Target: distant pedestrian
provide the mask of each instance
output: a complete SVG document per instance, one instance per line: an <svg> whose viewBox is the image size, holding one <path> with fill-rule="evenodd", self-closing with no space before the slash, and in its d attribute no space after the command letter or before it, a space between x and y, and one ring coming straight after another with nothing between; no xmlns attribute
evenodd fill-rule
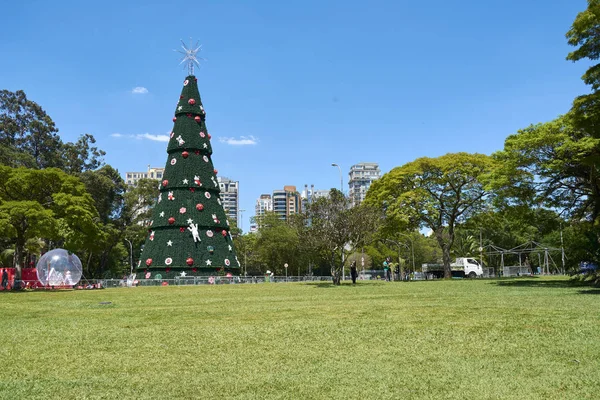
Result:
<svg viewBox="0 0 600 400"><path fill-rule="evenodd" d="M384 278L386 281L390 281L390 267L391 269L390 263L391 261L389 257L387 257L383 264L384 270Z"/></svg>
<svg viewBox="0 0 600 400"><path fill-rule="evenodd" d="M356 283L356 280L358 275L356 265L356 261L353 261L351 264L350 268L350 272L353 285L357 284Z"/></svg>
<svg viewBox="0 0 600 400"><path fill-rule="evenodd" d="M6 269L6 268L2 270L1 285L4 290L8 289L8 273Z"/></svg>

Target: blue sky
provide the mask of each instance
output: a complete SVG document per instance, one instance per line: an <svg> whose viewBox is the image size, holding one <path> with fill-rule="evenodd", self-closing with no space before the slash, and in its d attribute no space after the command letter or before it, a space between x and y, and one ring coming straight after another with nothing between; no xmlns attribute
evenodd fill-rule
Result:
<svg viewBox="0 0 600 400"><path fill-rule="evenodd" d="M243 227L247 231L257 196L288 185L314 184L319 190L339 186L339 171L331 165L332 161L342 165L345 186L350 165L363 161L378 162L383 172L422 156L435 156L458 151L491 153L502 148L505 137L530 124L547 121L568 110L574 97L588 90L579 79L587 66L564 60L570 49L564 37L577 13L586 9L586 0L519 0L407 1L403 0L341 1L112 1L24 1L3 3L0 30L0 89L24 90L29 98L41 104L56 123L64 140L73 141L82 133L92 133L106 154L105 161L121 171L144 171L147 165L165 166L167 143L151 139L171 131L172 118L186 72L178 64L179 39L200 39L206 60L196 73L207 116L207 127L213 138L213 161L220 174L240 181L240 208L245 209Z"/></svg>

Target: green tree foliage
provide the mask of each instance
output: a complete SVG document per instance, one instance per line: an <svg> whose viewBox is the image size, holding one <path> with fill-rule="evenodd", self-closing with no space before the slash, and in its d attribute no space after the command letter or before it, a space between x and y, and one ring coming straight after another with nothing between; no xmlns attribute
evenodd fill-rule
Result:
<svg viewBox="0 0 600 400"><path fill-rule="evenodd" d="M519 200L515 203L530 205L543 205L561 210L566 214L579 218L584 217L593 221L600 217L600 181L598 165L595 160L600 154L600 139L592 137L583 130L574 127L572 113L547 123L532 125L507 138L503 150L494 154L501 166L494 175L494 183L504 197Z"/></svg>
<svg viewBox="0 0 600 400"><path fill-rule="evenodd" d="M567 59L574 62L587 59L592 61L592 65L587 69L582 78L585 83L591 86L592 92L588 94L581 95L574 100L572 110L573 112L574 122L578 128L585 129L592 137L600 137L600 94L598 90L600 87L600 65L596 62L600 56L600 0L588 0L588 8L578 14L571 28L566 35L569 44L577 48L567 55Z"/></svg>
<svg viewBox="0 0 600 400"><path fill-rule="evenodd" d="M98 216L91 197L79 179L54 168L38 170L0 166L0 230L3 236L13 239L15 244L16 281L20 281L23 261L23 254L27 241L31 239L43 238L53 242L69 250L77 252L91 245L100 233L96 223Z"/></svg>
<svg viewBox="0 0 600 400"><path fill-rule="evenodd" d="M3 89L0 93L0 164L15 167L24 167L40 169L52 167L59 168L69 173L77 173L98 168L103 164L102 157L106 154L93 145L96 139L90 134L83 134L76 143L63 143L58 134L58 130L53 121L46 113L40 105L28 99L23 91L11 92Z"/></svg>
<svg viewBox="0 0 600 400"><path fill-rule="evenodd" d="M368 205L362 205L351 208L349 199L336 189L332 189L329 196L318 199L308 207L307 217L310 221L309 234L314 238L320 254L328 259L334 284L339 286L343 266L342 259L351 253L353 248L358 249L371 242L379 224L380 214L376 208Z"/></svg>
<svg viewBox="0 0 600 400"><path fill-rule="evenodd" d="M292 264L297 260L299 253L299 246L300 238L298 232L293 225L284 220L280 219L276 213L266 213L261 219L261 224L256 236L255 246L254 251L258 257L263 272L269 270L277 275L281 275L285 274L284 263Z"/></svg>
<svg viewBox="0 0 600 400"><path fill-rule="evenodd" d="M456 224L463 222L483 207L489 194L486 183L494 166L494 162L491 157L481 154L452 153L436 158L421 158L400 167L395 168L371 185L365 203L386 208L386 226L401 227L412 229L423 228L430 228L442 251L442 257L447 278L451 277L450 262L450 254L454 241Z"/></svg>

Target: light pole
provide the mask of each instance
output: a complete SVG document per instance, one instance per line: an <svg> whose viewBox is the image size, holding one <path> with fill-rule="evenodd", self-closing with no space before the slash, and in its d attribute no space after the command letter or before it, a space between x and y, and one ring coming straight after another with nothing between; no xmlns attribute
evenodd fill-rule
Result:
<svg viewBox="0 0 600 400"><path fill-rule="evenodd" d="M415 267L414 248L414 244L412 239L409 235L401 233L397 233L400 235L406 237L409 241L411 245L412 264L412 271L415 272Z"/></svg>
<svg viewBox="0 0 600 400"><path fill-rule="evenodd" d="M331 166L337 167L339 171L340 175L340 190L342 195L344 195L343 186L343 176L341 168L337 163L332 163ZM344 246L342 246L341 251L342 272L342 280L345 280L345 276L344 255Z"/></svg>
<svg viewBox="0 0 600 400"><path fill-rule="evenodd" d="M239 227L243 234L243 212L245 212L245 210L241 209L239 211L240 217L239 221L240 223Z"/></svg>
<svg viewBox="0 0 600 400"><path fill-rule="evenodd" d="M343 177L342 173L341 168L337 163L332 163L331 166L337 167L339 169L340 177L340 190L342 194L344 193L343 188Z"/></svg>
<svg viewBox="0 0 600 400"><path fill-rule="evenodd" d="M126 241L127 241L130 247L130 274L133 274L133 257L132 242L126 238L123 239Z"/></svg>

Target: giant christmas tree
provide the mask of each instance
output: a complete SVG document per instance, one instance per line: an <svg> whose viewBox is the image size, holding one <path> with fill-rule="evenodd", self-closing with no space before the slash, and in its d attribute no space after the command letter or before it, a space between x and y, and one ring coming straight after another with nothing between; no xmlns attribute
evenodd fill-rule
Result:
<svg viewBox="0 0 600 400"><path fill-rule="evenodd" d="M217 172L211 160L212 149L210 141L211 137L206 128L204 108L201 101L195 76L190 74L183 82L183 88L176 108L173 127L167 149L168 156L162 181L159 186L159 193L137 271L140 278L171 278L177 276L211 275L220 272L239 273L240 264L236 255L229 229L229 225L221 202L219 185L216 178Z"/></svg>

